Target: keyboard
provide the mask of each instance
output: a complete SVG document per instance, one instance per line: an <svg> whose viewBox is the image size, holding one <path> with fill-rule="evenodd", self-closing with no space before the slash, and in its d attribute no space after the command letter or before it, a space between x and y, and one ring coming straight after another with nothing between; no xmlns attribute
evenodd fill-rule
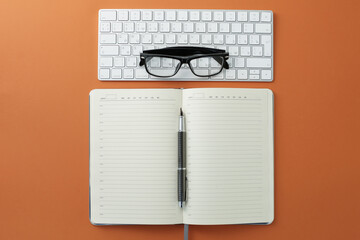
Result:
<svg viewBox="0 0 360 240"><path fill-rule="evenodd" d="M102 81L220 81L269 82L273 80L273 11L261 10L206 10L164 9L103 9L99 11L98 44L98 79ZM160 78L149 75L143 66L139 66L141 52L145 50L169 47L172 46L193 46L223 49L229 52L229 69L223 69L221 73L211 77L198 77L192 74L186 63L175 76L168 78ZM159 66L163 68L168 66Z"/></svg>

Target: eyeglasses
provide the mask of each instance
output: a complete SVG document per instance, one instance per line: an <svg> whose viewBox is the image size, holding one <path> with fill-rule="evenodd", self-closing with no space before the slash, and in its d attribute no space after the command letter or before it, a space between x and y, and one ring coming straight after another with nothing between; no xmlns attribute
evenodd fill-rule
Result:
<svg viewBox="0 0 360 240"><path fill-rule="evenodd" d="M224 50L199 47L169 47L166 48L142 51L144 52L140 54L140 61L139 65L141 66L145 65L145 69L150 75L158 77L172 77L178 72L183 64L188 64L193 74L199 77L210 77L219 74L223 68L229 69L229 65L226 61L229 57L229 53Z"/></svg>

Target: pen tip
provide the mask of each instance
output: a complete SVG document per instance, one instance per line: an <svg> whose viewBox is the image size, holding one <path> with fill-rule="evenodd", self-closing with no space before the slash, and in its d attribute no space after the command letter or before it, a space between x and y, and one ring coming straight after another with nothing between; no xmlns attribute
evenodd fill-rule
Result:
<svg viewBox="0 0 360 240"><path fill-rule="evenodd" d="M180 115L182 116L183 115L182 108L180 108Z"/></svg>

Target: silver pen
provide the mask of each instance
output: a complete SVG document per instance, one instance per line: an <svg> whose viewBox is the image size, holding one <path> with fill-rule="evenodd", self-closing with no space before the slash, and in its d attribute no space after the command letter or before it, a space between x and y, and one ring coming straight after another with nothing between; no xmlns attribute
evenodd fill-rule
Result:
<svg viewBox="0 0 360 240"><path fill-rule="evenodd" d="M186 153L185 148L186 150L186 144L185 123L185 119L181 107L180 109L179 123L178 140L178 199L179 207L182 207L181 208L185 205L186 199Z"/></svg>

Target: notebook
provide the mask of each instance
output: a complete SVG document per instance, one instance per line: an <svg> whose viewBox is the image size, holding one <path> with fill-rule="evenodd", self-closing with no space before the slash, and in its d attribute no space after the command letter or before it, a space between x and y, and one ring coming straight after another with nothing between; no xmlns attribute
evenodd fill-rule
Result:
<svg viewBox="0 0 360 240"><path fill-rule="evenodd" d="M273 96L272 91L265 89L208 88L196 89L98 89L90 91L90 221L94 224L193 224L206 225L229 224L270 224L274 217L274 186ZM180 208L177 200L177 140L179 111L180 107L184 113L186 123L187 201L184 207Z"/></svg>

